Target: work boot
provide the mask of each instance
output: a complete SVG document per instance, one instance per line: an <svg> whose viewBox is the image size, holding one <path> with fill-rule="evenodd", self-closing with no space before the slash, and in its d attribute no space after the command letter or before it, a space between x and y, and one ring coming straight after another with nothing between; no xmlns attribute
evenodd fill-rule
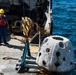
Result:
<svg viewBox="0 0 76 75"><path fill-rule="evenodd" d="M0 41L0 47L2 45Z"/></svg>
<svg viewBox="0 0 76 75"><path fill-rule="evenodd" d="M6 42L6 43L3 44L8 45L10 44Z"/></svg>
<svg viewBox="0 0 76 75"><path fill-rule="evenodd" d="M0 42L0 47L2 45Z"/></svg>

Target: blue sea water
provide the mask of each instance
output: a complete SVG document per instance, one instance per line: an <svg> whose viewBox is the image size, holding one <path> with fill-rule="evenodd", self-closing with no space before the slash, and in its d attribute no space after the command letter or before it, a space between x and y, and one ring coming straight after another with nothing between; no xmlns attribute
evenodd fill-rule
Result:
<svg viewBox="0 0 76 75"><path fill-rule="evenodd" d="M75 51L76 49L76 0L51 0L53 1L52 4L52 8L53 14L52 14L54 26L53 24L53 34L59 35L63 36L67 38L72 42L73 48Z"/></svg>

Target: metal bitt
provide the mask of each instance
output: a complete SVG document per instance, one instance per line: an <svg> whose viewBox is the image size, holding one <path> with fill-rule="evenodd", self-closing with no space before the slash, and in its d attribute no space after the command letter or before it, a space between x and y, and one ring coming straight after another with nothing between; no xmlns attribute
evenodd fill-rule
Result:
<svg viewBox="0 0 76 75"><path fill-rule="evenodd" d="M31 55L29 47L29 43L28 38L25 43L25 45L22 58L21 62L21 66L27 65L26 64L26 60L25 62L26 57L26 53L28 56L32 56Z"/></svg>

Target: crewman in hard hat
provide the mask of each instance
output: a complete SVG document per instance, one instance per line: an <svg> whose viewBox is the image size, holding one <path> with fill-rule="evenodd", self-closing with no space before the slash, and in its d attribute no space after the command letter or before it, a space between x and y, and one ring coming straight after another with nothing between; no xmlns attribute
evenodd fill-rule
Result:
<svg viewBox="0 0 76 75"><path fill-rule="evenodd" d="M7 29L9 29L9 25L5 14L4 16L4 12L5 13L4 9L0 9L0 14L1 14L3 19L7 21Z"/></svg>
<svg viewBox="0 0 76 75"><path fill-rule="evenodd" d="M6 38L6 26L8 28L7 24L7 20L6 20L4 15L5 11L2 9L0 9L0 46L2 42L2 37L3 39L3 41L5 45L8 45Z"/></svg>

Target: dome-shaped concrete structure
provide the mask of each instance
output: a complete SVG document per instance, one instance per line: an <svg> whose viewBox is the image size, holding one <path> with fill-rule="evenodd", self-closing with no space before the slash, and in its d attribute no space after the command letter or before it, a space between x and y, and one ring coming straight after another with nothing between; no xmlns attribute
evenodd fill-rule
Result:
<svg viewBox="0 0 76 75"><path fill-rule="evenodd" d="M61 36L53 35L55 36L50 36L45 38L41 45L40 49L37 56L36 62L39 66L44 68L50 71L57 72L66 72L71 70L74 69L75 65L74 51L71 43L70 40L69 40L66 38Z"/></svg>

